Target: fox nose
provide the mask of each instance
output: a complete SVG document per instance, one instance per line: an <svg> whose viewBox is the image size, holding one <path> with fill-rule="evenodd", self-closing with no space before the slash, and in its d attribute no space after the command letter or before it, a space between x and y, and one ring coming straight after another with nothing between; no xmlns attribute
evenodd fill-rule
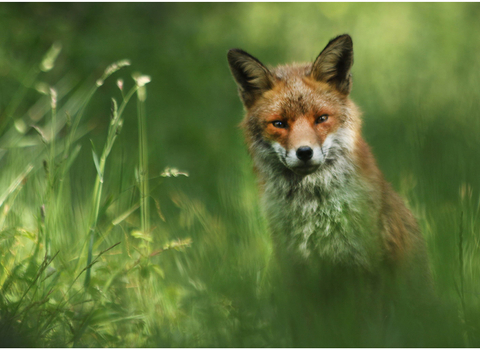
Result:
<svg viewBox="0 0 480 350"><path fill-rule="evenodd" d="M307 161L311 159L313 155L313 150L308 146L301 146L303 147L299 147L296 152L297 158L303 161Z"/></svg>

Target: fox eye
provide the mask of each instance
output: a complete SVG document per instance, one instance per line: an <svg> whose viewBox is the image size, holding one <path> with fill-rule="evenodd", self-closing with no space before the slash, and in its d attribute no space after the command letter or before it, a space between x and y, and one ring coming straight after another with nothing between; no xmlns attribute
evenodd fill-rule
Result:
<svg viewBox="0 0 480 350"><path fill-rule="evenodd" d="M319 116L316 121L316 124L319 124L326 121L328 119L329 115L328 114L324 114L320 116Z"/></svg>
<svg viewBox="0 0 480 350"><path fill-rule="evenodd" d="M272 123L274 127L279 128L286 128L287 126L288 125L285 122L281 121L276 120L278 121L273 121Z"/></svg>

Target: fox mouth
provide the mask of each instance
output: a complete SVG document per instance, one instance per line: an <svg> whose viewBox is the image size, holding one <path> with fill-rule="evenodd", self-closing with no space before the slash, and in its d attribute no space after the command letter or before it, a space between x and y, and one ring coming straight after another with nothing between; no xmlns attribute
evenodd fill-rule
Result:
<svg viewBox="0 0 480 350"><path fill-rule="evenodd" d="M319 167L319 165L315 164L307 164L303 165L289 168L293 171L293 172L299 175L305 176L310 174L316 171Z"/></svg>
<svg viewBox="0 0 480 350"><path fill-rule="evenodd" d="M318 149L311 150L312 152L311 156L307 159L302 159L298 157L297 153L297 149L292 149L288 150L283 147L277 143L273 143L272 146L270 155L275 155L277 160L275 163L279 160L281 164L291 171L295 174L301 176L306 176L315 172L318 170L324 161L326 155L323 149L317 150Z"/></svg>

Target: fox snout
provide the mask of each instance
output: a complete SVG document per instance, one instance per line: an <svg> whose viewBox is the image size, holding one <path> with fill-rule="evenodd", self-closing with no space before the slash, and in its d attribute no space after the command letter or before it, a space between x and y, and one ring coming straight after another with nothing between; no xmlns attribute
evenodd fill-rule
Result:
<svg viewBox="0 0 480 350"><path fill-rule="evenodd" d="M316 147L316 152L312 147L308 146L301 146L294 150L290 153L294 153L295 157L291 156L291 159L287 156L286 162L288 167L293 171L298 174L303 175L307 175L317 170L323 161L321 147Z"/></svg>
<svg viewBox="0 0 480 350"><path fill-rule="evenodd" d="M280 143L274 143L272 146L278 158L287 168L300 175L307 175L317 170L323 163L325 159L321 146L315 145L304 145L297 147L291 147L290 149L284 148Z"/></svg>
<svg viewBox="0 0 480 350"><path fill-rule="evenodd" d="M303 161L307 161L311 159L313 155L313 149L308 146L302 146L297 149L296 154L297 158Z"/></svg>
<svg viewBox="0 0 480 350"><path fill-rule="evenodd" d="M317 134L315 126L306 118L300 116L295 120L287 124L287 128L282 130L284 137L276 138L278 145L274 148L278 156L282 161L286 167L299 174L304 175L309 174L316 170L324 161L324 153L322 149L323 137Z"/></svg>

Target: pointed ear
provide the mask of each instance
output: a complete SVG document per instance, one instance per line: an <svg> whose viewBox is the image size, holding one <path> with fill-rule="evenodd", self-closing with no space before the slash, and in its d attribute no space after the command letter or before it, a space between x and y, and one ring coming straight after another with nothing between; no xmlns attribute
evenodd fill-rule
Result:
<svg viewBox="0 0 480 350"><path fill-rule="evenodd" d="M332 84L337 90L343 94L348 95L351 89L351 77L350 70L353 64L353 43L351 37L346 34L337 37L331 40L317 58L313 64L311 74L314 79Z"/></svg>
<svg viewBox="0 0 480 350"><path fill-rule="evenodd" d="M251 107L258 98L266 91L270 90L274 84L274 78L270 71L257 59L240 49L230 49L227 56L230 68L234 78L238 86L239 94L246 108Z"/></svg>

